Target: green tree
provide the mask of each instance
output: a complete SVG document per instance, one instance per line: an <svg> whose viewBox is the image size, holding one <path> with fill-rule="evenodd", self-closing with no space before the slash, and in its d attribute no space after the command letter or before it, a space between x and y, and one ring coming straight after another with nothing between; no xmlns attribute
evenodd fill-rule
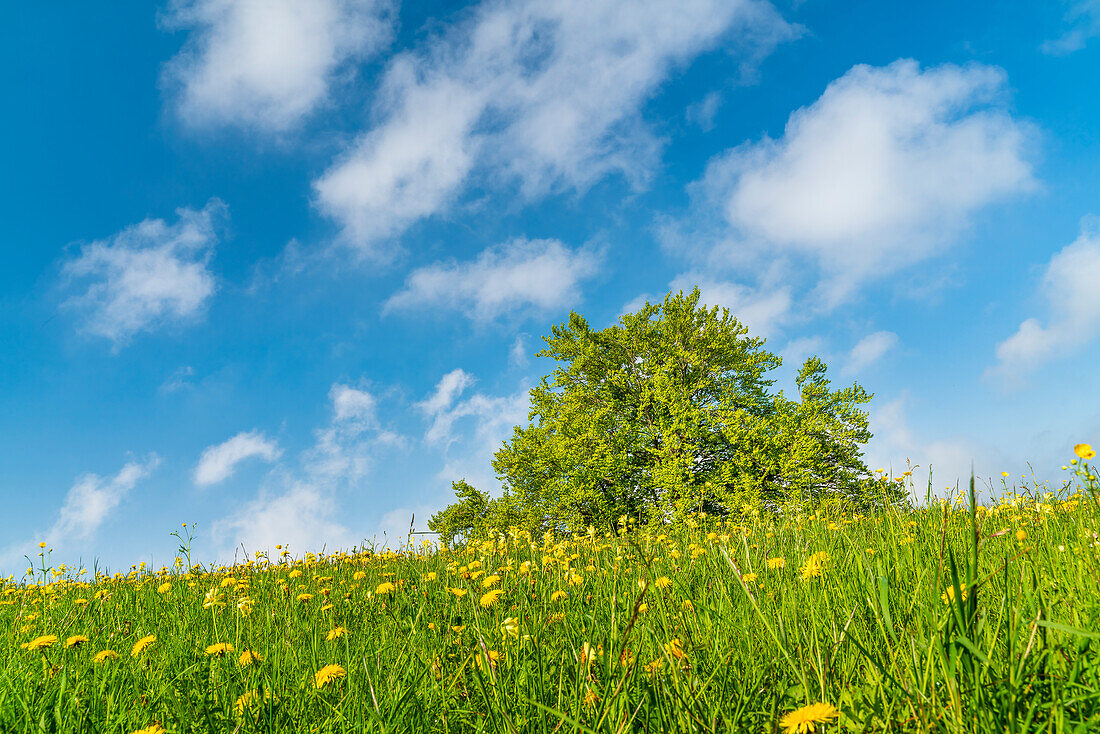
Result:
<svg viewBox="0 0 1100 734"><path fill-rule="evenodd" d="M896 489L873 481L859 451L871 436L863 406L872 396L858 385L833 391L820 358L809 357L797 375L797 400L773 390L772 372L782 363L726 309L700 307L698 288L688 294L676 293L620 318L617 324L597 331L577 312L552 330L540 355L557 360L556 369L531 390L530 424L518 427L495 455L493 465L505 491L495 500L462 482L455 485L460 501L434 516L428 525L450 538L491 527L524 526L531 530L572 528L592 524L607 527L623 514L645 521L704 509L719 513L747 505L767 510L797 502L813 504L832 502L859 509L902 500Z"/></svg>

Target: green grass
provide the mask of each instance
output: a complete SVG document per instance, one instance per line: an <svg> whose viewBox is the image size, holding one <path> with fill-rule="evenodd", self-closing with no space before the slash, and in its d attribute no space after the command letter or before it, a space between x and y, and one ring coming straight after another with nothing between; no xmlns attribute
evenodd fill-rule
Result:
<svg viewBox="0 0 1100 734"><path fill-rule="evenodd" d="M863 517L787 513L778 519L748 512L728 518L698 517L666 526L547 539L514 534L455 551L351 552L320 557L260 559L230 568L142 571L87 583L40 569L35 582L5 585L0 599L0 731L131 732L158 722L168 732L342 731L567 732L779 731L785 713L821 701L839 709L839 720L816 731L1063 732L1100 730L1100 517L1094 476L1078 472L1074 485L1059 496L1009 498L991 509L960 502ZM488 609L479 605L484 577L496 574L504 594ZM317 689L313 674L328 663L342 666L347 674ZM59 642L34 652L20 645L47 633ZM208 657L204 649L218 641L233 645L232 654ZM144 653L132 657L131 646L146 634L158 638ZM818 553L821 575L803 578L802 568ZM237 656L247 648L264 660L241 668ZM234 704L251 690L257 703L239 714ZM93 656L105 648L119 652L119 658L96 664ZM90 641L68 650L62 644L71 635L86 635ZM768 558L785 558L785 567L768 569ZM203 607L214 587L220 603ZM325 639L338 626L348 634Z"/></svg>

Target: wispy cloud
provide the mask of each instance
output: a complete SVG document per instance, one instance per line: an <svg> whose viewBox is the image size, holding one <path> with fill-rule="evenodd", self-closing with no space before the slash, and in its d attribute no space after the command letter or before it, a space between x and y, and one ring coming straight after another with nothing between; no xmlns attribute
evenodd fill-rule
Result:
<svg viewBox="0 0 1100 734"><path fill-rule="evenodd" d="M879 331L867 335L858 341L849 353L847 362L842 369L845 374L856 374L882 359L887 353L896 347L899 341L898 337L895 333L888 331Z"/></svg>
<svg viewBox="0 0 1100 734"><path fill-rule="evenodd" d="M517 239L482 251L475 260L466 262L453 261L437 263L414 270L408 277L404 288L386 301L385 310L434 309L457 310L476 320L490 320L504 315L527 311L542 313L572 306L580 300L580 283L596 273L602 260L602 252L594 248L570 249L559 241L550 239L536 240Z"/></svg>
<svg viewBox="0 0 1100 734"><path fill-rule="evenodd" d="M185 208L177 210L178 220L172 225L161 219L147 219L104 240L97 240L80 248L79 254L64 263L62 269L65 287L75 293L62 304L80 314L84 331L112 340L117 349L139 332L194 321L203 315L206 305L216 288L216 279L209 266L217 240L217 226L228 210L220 200L212 199L200 210Z"/></svg>
<svg viewBox="0 0 1100 734"><path fill-rule="evenodd" d="M1100 334L1100 240L1100 220L1089 218L1084 221L1078 238L1053 256L1047 265L1038 288L1039 295L1047 304L1049 315L1045 326L1036 318L1027 318L1014 334L996 346L997 364L986 372L986 376L1003 379L1010 385L1018 384L1025 374L1044 363L1068 355Z"/></svg>
<svg viewBox="0 0 1100 734"><path fill-rule="evenodd" d="M181 53L165 66L164 79L177 115L188 126L230 125L267 131L284 131L293 127L328 100L332 84L349 63L367 59L385 47L391 39L397 4L391 0L267 0L260 2L229 0L176 0L162 18L163 27L190 31Z"/></svg>
<svg viewBox="0 0 1100 734"><path fill-rule="evenodd" d="M583 189L612 172L620 173L638 187L648 179L662 143L641 121L640 110L674 69L722 42L755 58L797 33L763 0L689 0L673 4L657 0L624 3L617 0L536 0L529 2L487 2L420 51L400 54L389 63L379 97L380 123L365 133L314 183L317 205L341 227L343 241L365 256L386 259L395 248L383 244L419 220L449 210L476 172L487 186L516 185L527 200L556 190Z"/></svg>
<svg viewBox="0 0 1100 734"><path fill-rule="evenodd" d="M1045 53L1057 56L1067 55L1084 48L1091 39L1100 36L1100 0L1078 0L1073 2L1065 17L1066 29L1060 37L1042 43L1041 50Z"/></svg>
<svg viewBox="0 0 1100 734"><path fill-rule="evenodd" d="M199 486L207 486L219 483L231 477L240 463L250 458L257 457L269 462L277 460L281 454L277 444L258 431L240 432L222 443L211 446L204 450L194 471L194 483Z"/></svg>
<svg viewBox="0 0 1100 734"><path fill-rule="evenodd" d="M327 425L316 430L314 444L300 454L297 466L277 465L255 498L242 504L237 511L214 524L214 535L221 543L221 556L243 546L249 552L273 549L276 544L289 545L298 551L349 546L362 538L354 535L341 516L341 492L361 487L378 454L385 449L403 445L404 438L383 428L377 416L375 395L359 387L336 382L331 388L328 397L331 408L331 418Z"/></svg>

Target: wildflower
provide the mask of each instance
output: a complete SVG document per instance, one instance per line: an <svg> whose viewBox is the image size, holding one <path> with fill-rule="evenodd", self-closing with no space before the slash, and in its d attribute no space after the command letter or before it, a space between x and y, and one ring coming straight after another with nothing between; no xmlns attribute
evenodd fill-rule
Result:
<svg viewBox="0 0 1100 734"><path fill-rule="evenodd" d="M353 581L359 581L365 579L367 574L363 571L357 571L353 576Z"/></svg>
<svg viewBox="0 0 1100 734"><path fill-rule="evenodd" d="M38 546L39 546L40 549L45 549L47 544L44 542L39 542Z"/></svg>
<svg viewBox="0 0 1100 734"><path fill-rule="evenodd" d="M294 569L289 572L288 576L293 579L302 576L302 571L299 569Z"/></svg>
<svg viewBox="0 0 1100 734"><path fill-rule="evenodd" d="M680 606L683 611L693 611L694 607L693 603L689 600L685 599Z"/></svg>
<svg viewBox="0 0 1100 734"><path fill-rule="evenodd" d="M165 729L158 723L154 723L141 729L136 730L131 734L165 734Z"/></svg>
<svg viewBox="0 0 1100 734"><path fill-rule="evenodd" d="M228 643L223 643L219 642L210 645L205 648L205 654L208 656L221 656L229 653L233 651L233 646Z"/></svg>
<svg viewBox="0 0 1100 734"><path fill-rule="evenodd" d="M501 656L499 652L495 650L489 650L477 656L477 664L482 670L486 670L488 668L496 668Z"/></svg>
<svg viewBox="0 0 1100 734"><path fill-rule="evenodd" d="M671 579L665 576L660 577L654 582L656 587L660 589L665 589L669 588L672 584Z"/></svg>
<svg viewBox="0 0 1100 734"><path fill-rule="evenodd" d="M1019 542L1023 542L1027 537L1027 533L1024 529L1020 529L1015 532L1015 537Z"/></svg>
<svg viewBox="0 0 1100 734"><path fill-rule="evenodd" d="M222 589L223 588L230 588L235 587L238 583L237 579L233 577L228 577L223 579L220 585Z"/></svg>
<svg viewBox="0 0 1100 734"><path fill-rule="evenodd" d="M678 639L673 639L664 646L665 651L672 657L680 659L684 659L687 657L683 650L681 641Z"/></svg>
<svg viewBox="0 0 1100 734"><path fill-rule="evenodd" d="M552 603L557 601L568 597L568 593L562 590L556 590L551 594L550 599Z"/></svg>
<svg viewBox="0 0 1100 734"><path fill-rule="evenodd" d="M110 649L105 649L96 654L93 659L94 663L103 663L109 660L117 658L118 654L114 651Z"/></svg>
<svg viewBox="0 0 1100 734"><path fill-rule="evenodd" d="M259 696L256 690L249 690L237 698L234 706L235 710L238 715L243 715L244 711L255 703Z"/></svg>
<svg viewBox="0 0 1100 734"><path fill-rule="evenodd" d="M648 611L648 604L644 603L643 603L638 606L638 609L639 613L644 613Z"/></svg>
<svg viewBox="0 0 1100 734"><path fill-rule="evenodd" d="M38 650L50 647L58 641L58 637L55 635L42 635L26 643L21 644L20 647L31 651L38 651Z"/></svg>
<svg viewBox="0 0 1100 734"><path fill-rule="evenodd" d="M88 642L89 638L83 635L75 635L67 638L64 644L64 648L71 648L79 646L84 643Z"/></svg>
<svg viewBox="0 0 1100 734"><path fill-rule="evenodd" d="M498 583L502 578L498 575L494 574L485 577L482 581L482 587L487 589L493 586Z"/></svg>
<svg viewBox="0 0 1100 734"><path fill-rule="evenodd" d="M1091 460L1096 456L1096 452L1090 444L1084 443L1074 445L1074 451L1077 456L1085 460Z"/></svg>
<svg viewBox="0 0 1100 734"><path fill-rule="evenodd" d="M449 588L448 590L457 597L461 598L467 593L467 589L453 588Z"/></svg>
<svg viewBox="0 0 1100 734"><path fill-rule="evenodd" d="M816 724L827 724L837 719L839 712L835 707L827 703L819 702L801 708L791 712L782 717L779 725L785 729L785 734L807 734L816 731Z"/></svg>
<svg viewBox="0 0 1100 734"><path fill-rule="evenodd" d="M945 605L948 605L956 600L956 588L952 585L947 588L944 594L941 594L941 599ZM969 592L969 587L963 587L961 593L961 600L965 602L968 598Z"/></svg>
<svg viewBox="0 0 1100 734"><path fill-rule="evenodd" d="M752 583L756 581L758 577L758 574L752 573L742 575L742 580L746 583Z"/></svg>
<svg viewBox="0 0 1100 734"><path fill-rule="evenodd" d="M254 603L249 597L241 597L238 601L236 605L239 612L247 616L251 613Z"/></svg>
<svg viewBox="0 0 1100 734"><path fill-rule="evenodd" d="M347 632L346 627L338 626L333 629L327 633L326 638L327 641L332 641L344 636Z"/></svg>
<svg viewBox="0 0 1100 734"><path fill-rule="evenodd" d="M579 585L584 582L584 578L576 574L570 573L568 581L570 585Z"/></svg>
<svg viewBox="0 0 1100 734"><path fill-rule="evenodd" d="M137 657L147 650L156 640L155 635L148 635L138 640L133 646L131 652L132 657Z"/></svg>
<svg viewBox="0 0 1100 734"><path fill-rule="evenodd" d="M825 552L819 552L810 556L803 565L800 570L802 579L805 580L822 576L824 572L824 564L829 560L829 554Z"/></svg>
<svg viewBox="0 0 1100 734"><path fill-rule="evenodd" d="M218 591L217 587L213 587L204 595L203 608L208 609L220 606L224 606L224 602L222 599L222 594Z"/></svg>
<svg viewBox="0 0 1100 734"><path fill-rule="evenodd" d="M495 604L503 593L503 589L492 589L480 597L479 604L484 608L488 608Z"/></svg>
<svg viewBox="0 0 1100 734"><path fill-rule="evenodd" d="M453 631L457 634L461 634L467 626L465 625L457 625L451 627L452 631Z"/></svg>
<svg viewBox="0 0 1100 734"><path fill-rule="evenodd" d="M313 597L313 595L309 593L302 593L296 596L296 600L300 602L306 602L310 601Z"/></svg>
<svg viewBox="0 0 1100 734"><path fill-rule="evenodd" d="M785 568L785 557L775 557L767 559L766 565L769 570L776 570Z"/></svg>
<svg viewBox="0 0 1100 734"><path fill-rule="evenodd" d="M434 581L437 577L437 572L429 572L422 575L423 581Z"/></svg>
<svg viewBox="0 0 1100 734"><path fill-rule="evenodd" d="M519 639L519 623L518 618L512 617L506 617L501 626L502 635L510 636Z"/></svg>
<svg viewBox="0 0 1100 734"><path fill-rule="evenodd" d="M256 663L261 662L263 658L260 654L250 650L243 650L238 658L238 663L239 667L246 667L255 662Z"/></svg>
<svg viewBox="0 0 1100 734"><path fill-rule="evenodd" d="M314 685L318 690L334 680L346 677L347 673L345 668L337 664L330 664L324 666L315 673L314 680Z"/></svg>
<svg viewBox="0 0 1100 734"><path fill-rule="evenodd" d="M164 594L171 590L172 586L171 582L165 582L157 587L157 593Z"/></svg>
<svg viewBox="0 0 1100 734"><path fill-rule="evenodd" d="M396 588L394 584L390 582L383 582L376 587L375 593L379 595L384 595L393 592Z"/></svg>
<svg viewBox="0 0 1100 734"><path fill-rule="evenodd" d="M1009 476L1009 472L1006 471L1002 471L1001 474L1002 477L1007 477Z"/></svg>

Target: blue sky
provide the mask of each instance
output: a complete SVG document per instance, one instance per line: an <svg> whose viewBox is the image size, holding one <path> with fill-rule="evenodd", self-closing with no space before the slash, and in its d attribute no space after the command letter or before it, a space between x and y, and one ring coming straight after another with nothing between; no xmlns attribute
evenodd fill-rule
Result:
<svg viewBox="0 0 1100 734"><path fill-rule="evenodd" d="M44 539L60 561L123 565L170 560L179 522L197 523L199 555L220 559L283 542L299 553L398 533L447 503L453 478L493 489L490 454L526 414L526 390L551 366L533 356L542 335L573 308L602 325L646 299L699 284L708 303L729 307L786 359L781 384L811 352L825 357L837 381L858 380L873 392L870 464L933 466L937 488L975 467L985 477L1004 470L1057 480L1073 442L1100 441L1100 412L1092 399L1100 335L1100 4L1093 0L1058 3L921 3L732 0L439 3L386 0L197 0L96 9L77 2L3 12L0 77L9 104L0 124L6 146L0 222L0 569L17 572Z"/></svg>

